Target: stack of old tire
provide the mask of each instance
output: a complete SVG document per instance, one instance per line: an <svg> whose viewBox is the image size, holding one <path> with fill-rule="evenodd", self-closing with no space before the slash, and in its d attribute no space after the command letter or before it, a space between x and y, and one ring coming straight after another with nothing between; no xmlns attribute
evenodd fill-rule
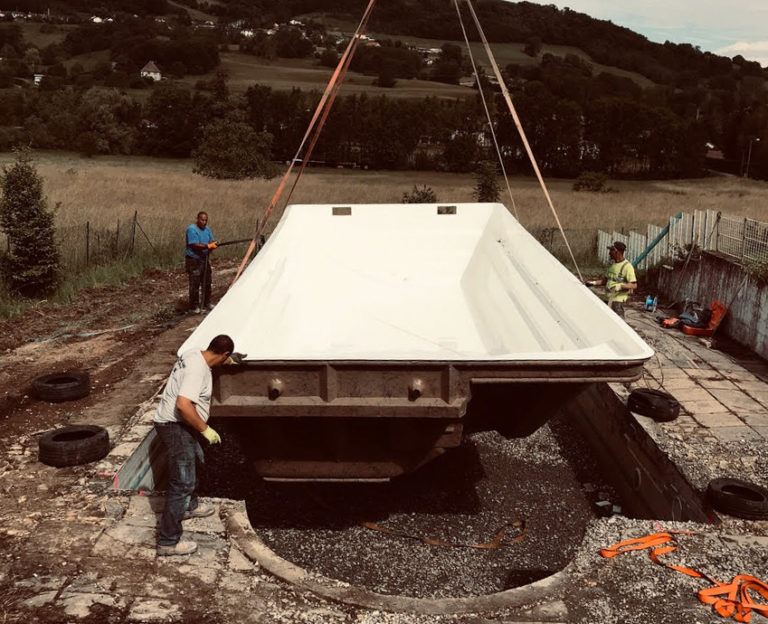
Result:
<svg viewBox="0 0 768 624"><path fill-rule="evenodd" d="M39 461L51 466L61 467L85 464L99 460L109 452L109 434L103 427L91 425L70 425L46 432L39 438ZM33 380L30 392L33 397L42 401L55 402L73 401L86 397L90 392L90 378L87 372L77 371L64 372L40 376Z"/></svg>

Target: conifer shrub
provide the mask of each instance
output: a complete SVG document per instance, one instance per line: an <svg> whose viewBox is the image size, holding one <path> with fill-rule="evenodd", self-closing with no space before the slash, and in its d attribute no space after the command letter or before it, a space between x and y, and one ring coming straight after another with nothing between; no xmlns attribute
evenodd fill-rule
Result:
<svg viewBox="0 0 768 624"><path fill-rule="evenodd" d="M497 175L496 164L491 161L482 161L477 165L476 176L476 184L474 194L474 198L479 202L498 202L500 198L500 186L498 182Z"/></svg>
<svg viewBox="0 0 768 624"><path fill-rule="evenodd" d="M582 172L574 183L572 187L574 191L604 192L606 191L605 187L608 177L604 174L599 172L586 171Z"/></svg>
<svg viewBox="0 0 768 624"><path fill-rule="evenodd" d="M3 167L0 182L2 193L0 200L0 226L8 238L8 249L4 252L0 261L3 277L10 291L29 297L42 297L54 290L59 283L60 271L59 255L55 242L54 218L42 193L42 180L32 162L29 151L18 151L15 162L9 167Z"/></svg>

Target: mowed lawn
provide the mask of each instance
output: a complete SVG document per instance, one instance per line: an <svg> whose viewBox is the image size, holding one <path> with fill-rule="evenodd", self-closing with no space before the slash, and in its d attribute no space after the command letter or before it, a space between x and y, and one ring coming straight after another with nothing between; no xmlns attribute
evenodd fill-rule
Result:
<svg viewBox="0 0 768 624"><path fill-rule="evenodd" d="M273 61L236 51L220 52L221 63L220 68L228 72L228 86L232 92L241 93L256 84L268 86L275 90L289 90L296 88L306 91L324 91L333 73L333 69L321 66L316 59L277 59ZM350 71L346 76L340 94L352 94L385 95L398 98L423 98L429 96L447 98L472 97L476 92L472 88L414 79L408 80L398 79L393 89L378 87L373 84L377 77ZM206 80L212 77L212 73L205 76L187 76L181 81L192 87L200 80Z"/></svg>
<svg viewBox="0 0 768 624"><path fill-rule="evenodd" d="M232 181L215 180L196 175L189 160L154 159L139 157L99 157L90 159L58 153L38 153L35 158L50 208L58 205L55 217L58 228L76 228L90 222L92 228L113 228L119 219L124 228L136 212L140 222L156 244L177 241L182 227L192 221L199 210L209 211L214 232L220 239L249 237L267 207L280 179ZM609 185L618 192L598 194L572 191L572 180L546 180L563 227L572 235L579 255L590 254L597 229L644 232L648 223L663 225L674 213L710 209L733 215L768 221L768 183L732 177L714 177L697 180L654 181L610 181ZM337 204L374 203L397 203L416 186L427 185L434 190L440 202L473 202L474 175L431 172L399 172L317 168L306 170L291 201L295 203ZM513 177L510 181L515 207L522 224L533 231L557 226L535 178ZM279 219L283 201L270 219L267 230L271 231ZM10 154L1 154L0 164L7 165L14 157ZM505 192L501 198L511 210L513 202Z"/></svg>

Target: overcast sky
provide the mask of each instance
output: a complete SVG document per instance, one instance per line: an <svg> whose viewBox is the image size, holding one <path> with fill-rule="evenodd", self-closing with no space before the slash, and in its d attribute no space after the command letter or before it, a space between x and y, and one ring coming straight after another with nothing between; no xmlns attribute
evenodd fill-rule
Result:
<svg viewBox="0 0 768 624"><path fill-rule="evenodd" d="M624 26L647 37L651 41L662 43L666 40L676 43L689 43L699 46L703 50L730 57L740 54L746 59L760 62L764 66L768 66L768 0L557 0L530 0L539 4L553 4L561 8L565 7L601 19L610 20L617 25Z"/></svg>

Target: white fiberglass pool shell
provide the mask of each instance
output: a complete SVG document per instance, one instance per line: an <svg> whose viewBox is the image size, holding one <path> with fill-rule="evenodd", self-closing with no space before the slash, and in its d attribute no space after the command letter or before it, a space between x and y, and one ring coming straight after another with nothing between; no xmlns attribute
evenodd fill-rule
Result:
<svg viewBox="0 0 768 624"><path fill-rule="evenodd" d="M331 360L336 361L581 361L643 361L654 354L634 331L537 242L500 203L465 203L449 204L290 205L268 241L237 281L179 350L205 347L214 335L228 333L249 361Z"/></svg>

